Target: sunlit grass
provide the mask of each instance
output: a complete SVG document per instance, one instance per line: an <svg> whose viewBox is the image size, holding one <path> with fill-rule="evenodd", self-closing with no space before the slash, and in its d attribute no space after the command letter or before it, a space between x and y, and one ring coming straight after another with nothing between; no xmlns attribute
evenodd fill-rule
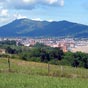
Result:
<svg viewBox="0 0 88 88"><path fill-rule="evenodd" d="M49 67L49 72L48 74L48 64L42 63L30 62L19 60L11 59L11 70L9 73L8 68L8 59L5 59L1 58L0 61L0 88L88 88L88 78L87 80L88 74L88 70L83 68L74 68L69 66L65 66L51 65L49 66L50 68Z"/></svg>
<svg viewBox="0 0 88 88"><path fill-rule="evenodd" d="M0 73L0 88L88 88L88 79L84 79L76 78L75 79L69 78L60 78L52 77L44 76L32 75L17 73L6 73L8 74L4 73Z"/></svg>
<svg viewBox="0 0 88 88"><path fill-rule="evenodd" d="M38 75L53 76L58 77L77 78L77 77L80 78L88 78L88 70L83 68L76 68L69 66L65 66L53 65L49 65L49 72L48 69L48 64L42 63L32 62L24 61L16 59L15 61L15 59L11 59L11 71L15 73L23 73L27 74L36 75L37 74ZM1 58L0 61L0 70L4 72L7 71L8 71L8 60L6 59Z"/></svg>

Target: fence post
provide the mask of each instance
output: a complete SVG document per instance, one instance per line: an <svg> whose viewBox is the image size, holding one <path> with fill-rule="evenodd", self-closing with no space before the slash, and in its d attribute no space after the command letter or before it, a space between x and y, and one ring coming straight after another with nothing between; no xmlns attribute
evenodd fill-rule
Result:
<svg viewBox="0 0 88 88"><path fill-rule="evenodd" d="M61 76L63 76L63 66L61 64Z"/></svg>
<svg viewBox="0 0 88 88"><path fill-rule="evenodd" d="M50 66L48 61L48 77L50 72Z"/></svg>
<svg viewBox="0 0 88 88"><path fill-rule="evenodd" d="M10 73L11 69L10 57L8 57L8 70Z"/></svg>

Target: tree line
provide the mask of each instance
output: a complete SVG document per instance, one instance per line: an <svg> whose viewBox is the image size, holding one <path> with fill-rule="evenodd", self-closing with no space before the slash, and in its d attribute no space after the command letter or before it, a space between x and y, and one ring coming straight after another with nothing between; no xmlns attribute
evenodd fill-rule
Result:
<svg viewBox="0 0 88 88"><path fill-rule="evenodd" d="M58 65L67 65L72 66L77 68L78 67L83 67L88 69L88 55L87 53L77 52L76 53L68 52L64 53L61 49L62 48L55 48L49 47L43 44L40 44L38 43L31 47L27 47L20 45L22 46L17 46L16 47L15 42L14 43L13 41L9 43L13 45L7 45L9 44L8 42L6 47L6 44L3 48L7 49L6 50L6 53L11 54L12 58L16 56L18 56L15 58L17 58L28 61L42 62L47 63ZM2 46L0 46L1 48L3 45L2 43ZM1 54L0 56L2 56Z"/></svg>

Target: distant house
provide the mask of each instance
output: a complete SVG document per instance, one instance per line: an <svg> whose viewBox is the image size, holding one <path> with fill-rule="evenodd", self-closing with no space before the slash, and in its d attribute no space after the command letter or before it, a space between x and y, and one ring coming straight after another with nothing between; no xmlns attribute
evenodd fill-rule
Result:
<svg viewBox="0 0 88 88"><path fill-rule="evenodd" d="M0 54L5 54L5 49L0 49Z"/></svg>
<svg viewBox="0 0 88 88"><path fill-rule="evenodd" d="M67 45L64 43L59 43L58 47L59 47L64 51L62 52L67 52L68 50L67 49Z"/></svg>

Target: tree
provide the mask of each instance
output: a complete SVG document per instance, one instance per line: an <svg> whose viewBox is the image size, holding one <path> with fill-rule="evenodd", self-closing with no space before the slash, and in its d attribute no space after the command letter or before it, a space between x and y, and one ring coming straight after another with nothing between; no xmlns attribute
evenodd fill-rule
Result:
<svg viewBox="0 0 88 88"><path fill-rule="evenodd" d="M88 70L88 55L86 55L84 59L83 57L84 68L87 68Z"/></svg>
<svg viewBox="0 0 88 88"><path fill-rule="evenodd" d="M46 62L50 61L50 57L48 52L46 50L42 49L41 52L40 56L41 60L41 62Z"/></svg>
<svg viewBox="0 0 88 88"><path fill-rule="evenodd" d="M6 51L7 53L12 54L19 54L17 53L22 51L20 49L18 50L14 48L8 47L7 46Z"/></svg>
<svg viewBox="0 0 88 88"><path fill-rule="evenodd" d="M61 60L64 53L63 52L60 48L54 48L52 52L51 52L53 57L55 58L53 59Z"/></svg>
<svg viewBox="0 0 88 88"><path fill-rule="evenodd" d="M79 63L77 59L75 59L72 64L72 66L77 68L79 65Z"/></svg>
<svg viewBox="0 0 88 88"><path fill-rule="evenodd" d="M42 50L41 52L40 59L41 57L41 62L45 62L46 56L46 52Z"/></svg>

